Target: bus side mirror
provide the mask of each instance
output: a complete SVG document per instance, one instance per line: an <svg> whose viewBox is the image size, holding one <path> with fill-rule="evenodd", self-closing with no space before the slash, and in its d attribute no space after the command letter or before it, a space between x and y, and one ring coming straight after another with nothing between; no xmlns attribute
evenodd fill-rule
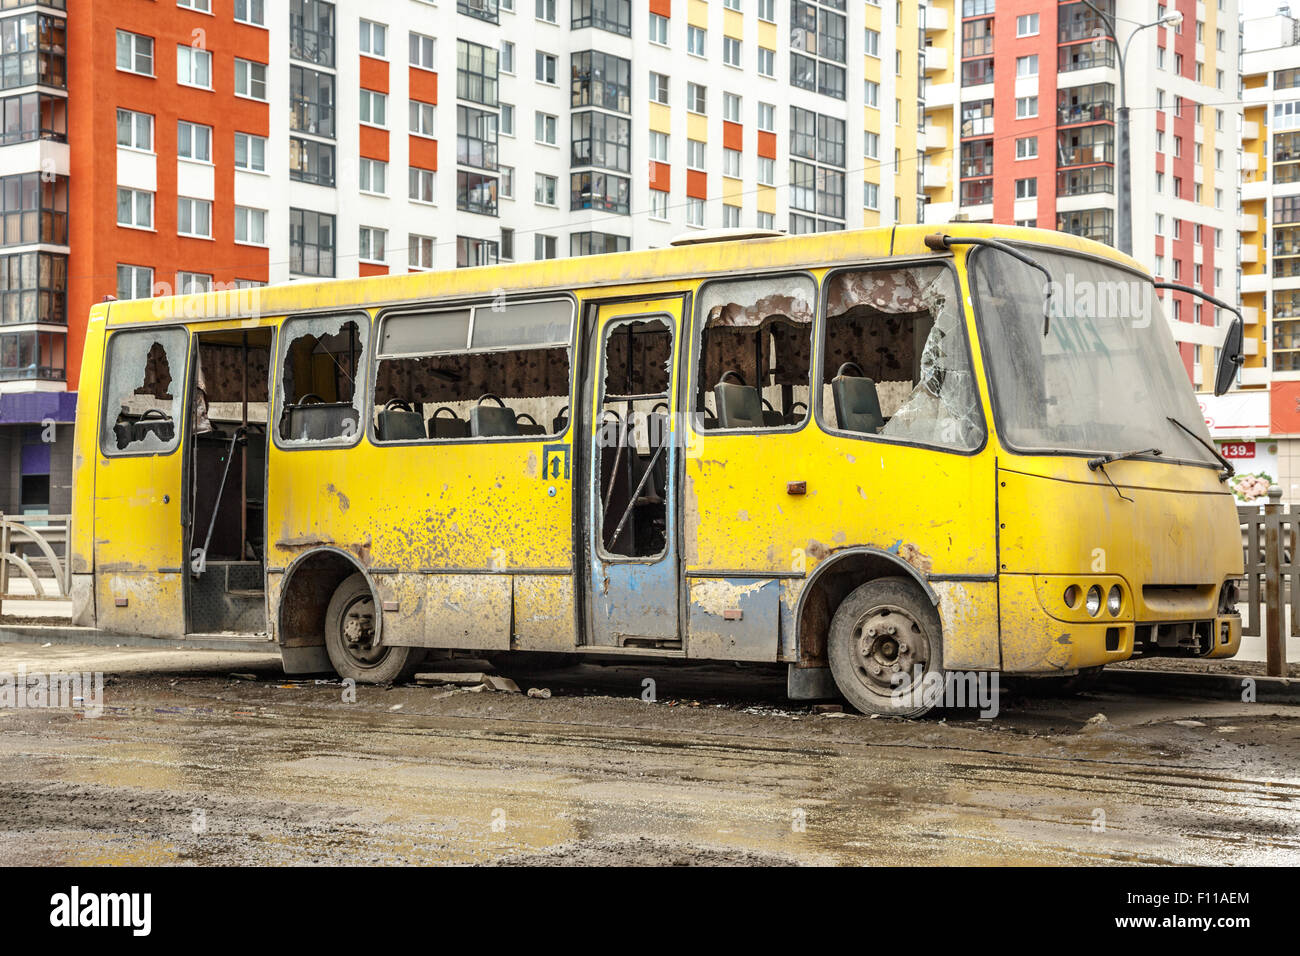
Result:
<svg viewBox="0 0 1300 956"><path fill-rule="evenodd" d="M1226 393L1233 384L1238 368L1244 364L1243 345L1243 319L1237 316L1229 326L1220 352L1219 361L1216 371L1214 394L1220 396Z"/></svg>

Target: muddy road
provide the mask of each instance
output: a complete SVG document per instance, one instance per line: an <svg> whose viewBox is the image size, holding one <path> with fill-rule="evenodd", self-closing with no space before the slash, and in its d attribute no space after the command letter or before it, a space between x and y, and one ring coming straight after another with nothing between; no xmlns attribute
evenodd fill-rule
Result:
<svg viewBox="0 0 1300 956"><path fill-rule="evenodd" d="M104 712L97 720L67 709L0 709L0 864L90 864L644 863L655 864L1298 864L1300 856L1300 709L1270 705L1149 699L1101 693L1061 700L1028 695L1006 682L997 718L983 721L969 710L912 722L819 714L784 700L784 671L723 666L593 665L516 678L522 687L547 686L551 699L437 687L360 688L351 703L338 683L286 680L267 655L0 645L0 672L105 672ZM656 681L656 702L640 699L646 677Z"/></svg>

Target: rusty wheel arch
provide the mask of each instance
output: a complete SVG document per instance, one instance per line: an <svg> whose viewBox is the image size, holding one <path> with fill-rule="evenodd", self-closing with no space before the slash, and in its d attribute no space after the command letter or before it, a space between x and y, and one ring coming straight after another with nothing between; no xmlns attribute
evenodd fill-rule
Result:
<svg viewBox="0 0 1300 956"><path fill-rule="evenodd" d="M796 605L794 616L799 664L806 666L826 666L826 645L831 619L838 605L849 592L860 585L882 577L905 577L917 583L930 601L937 606L940 599L925 576L915 567L897 554L872 546L855 546L839 549L819 564L807 578Z"/></svg>
<svg viewBox="0 0 1300 956"><path fill-rule="evenodd" d="M324 644L325 618L330 599L340 584L354 573L361 573L375 598L375 631L377 643L382 643L383 613L373 578L352 552L329 544L298 555L286 568L276 610L276 639L281 646L319 646Z"/></svg>

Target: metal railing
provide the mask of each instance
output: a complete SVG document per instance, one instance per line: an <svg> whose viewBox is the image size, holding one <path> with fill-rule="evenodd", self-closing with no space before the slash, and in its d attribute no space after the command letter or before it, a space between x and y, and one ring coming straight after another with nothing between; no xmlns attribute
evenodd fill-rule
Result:
<svg viewBox="0 0 1300 956"><path fill-rule="evenodd" d="M1243 535L1246 594L1238 597L1247 605L1242 624L1243 636L1265 636L1266 671L1269 676L1284 676L1286 672L1286 635L1297 636L1300 623L1300 564L1296 560L1296 542L1300 540L1300 511L1294 506L1288 507L1281 502L1282 490L1277 485L1269 488L1267 505L1237 506ZM1290 626L1286 623L1288 603L1290 607Z"/></svg>
<svg viewBox="0 0 1300 956"><path fill-rule="evenodd" d="M67 557L70 523L70 515L36 515L14 516L0 512L0 601L35 600L70 600L71 572ZM14 569L32 585L33 594L15 594L11 589L15 580ZM57 593L47 594L46 583L52 580Z"/></svg>

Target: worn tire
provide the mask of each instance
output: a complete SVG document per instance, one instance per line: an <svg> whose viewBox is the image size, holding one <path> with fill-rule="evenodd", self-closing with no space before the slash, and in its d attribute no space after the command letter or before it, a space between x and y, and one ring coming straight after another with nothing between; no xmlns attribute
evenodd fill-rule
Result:
<svg viewBox="0 0 1300 956"><path fill-rule="evenodd" d="M840 603L832 619L828 639L828 655L831 672L842 695L861 713L918 718L934 706L924 695L900 695L889 692L890 675L913 672L919 665L921 680L943 680L941 621L933 604L913 581L898 576L873 580L856 588ZM913 680L905 680L901 686L907 688ZM867 632L874 628L879 632L873 636ZM892 627L893 633L878 633Z"/></svg>
<svg viewBox="0 0 1300 956"><path fill-rule="evenodd" d="M335 591L328 606L325 622L325 646L332 665L339 677L367 684L384 684L408 679L424 660L427 653L425 648L364 645L360 647L350 646L343 632L350 612L363 615L368 601L372 617L374 596L364 575L356 573L344 580Z"/></svg>

